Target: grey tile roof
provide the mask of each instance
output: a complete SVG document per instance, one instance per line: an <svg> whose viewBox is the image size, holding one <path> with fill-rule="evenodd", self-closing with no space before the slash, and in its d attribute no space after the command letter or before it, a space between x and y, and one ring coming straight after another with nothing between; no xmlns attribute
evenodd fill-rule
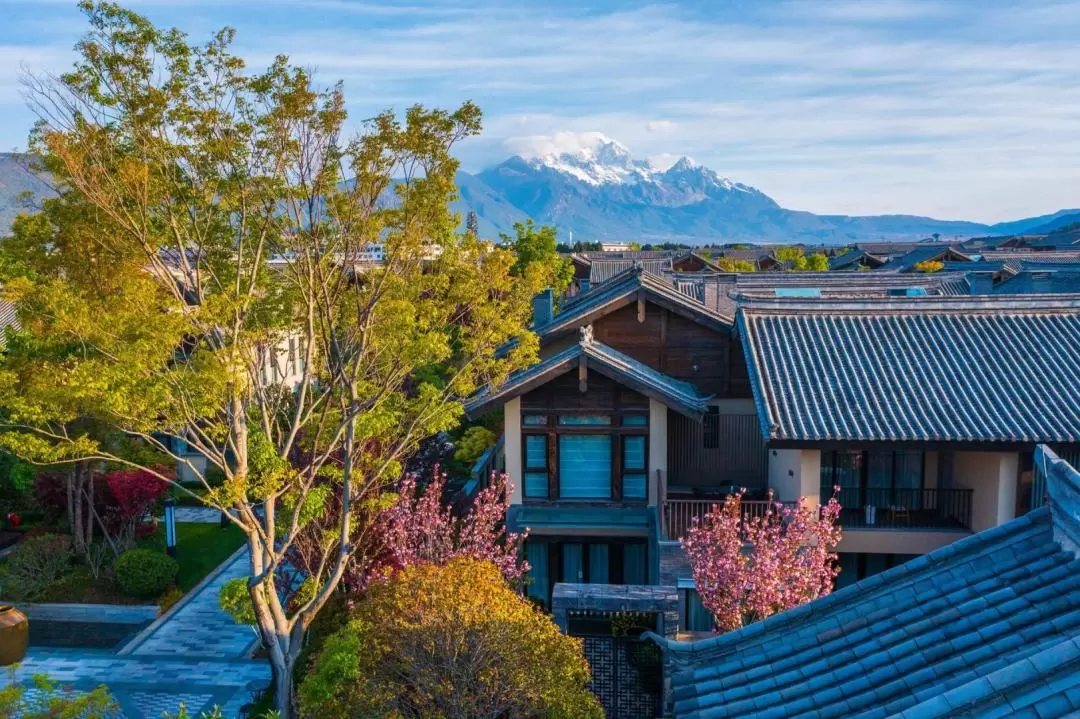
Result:
<svg viewBox="0 0 1080 719"><path fill-rule="evenodd" d="M0 350L6 346L5 329L10 326L17 331L20 327L15 307L9 303L0 300Z"/></svg>
<svg viewBox="0 0 1080 719"><path fill-rule="evenodd" d="M1020 716L1045 717L1069 716L1080 708L1080 564L1071 548L1054 541L1059 526L1077 527L1076 507L1065 510L1053 504L1001 526L974 535L840 590L828 596L729 633L694 642L662 641L673 664L672 682L675 716L681 719L792 717L908 718ZM1072 473L1071 490L1079 489L1076 472L1067 466L1060 473Z"/></svg>
<svg viewBox="0 0 1080 719"><path fill-rule="evenodd" d="M998 251L981 253L983 261L1022 261L1030 263L1080 263L1080 249L1069 251L1043 251L1039 252L1019 251Z"/></svg>
<svg viewBox="0 0 1080 719"><path fill-rule="evenodd" d="M1021 263L1021 269L1007 273L1006 277L992 288L991 294L1035 294L1058 293L1080 293L1080 265L1042 265Z"/></svg>
<svg viewBox="0 0 1080 719"><path fill-rule="evenodd" d="M911 272L915 270L917 264L928 261L943 261L947 260L962 261L971 259L970 255L960 249L959 245L933 245L919 246L904 254L891 260L882 267L882 271Z"/></svg>
<svg viewBox="0 0 1080 719"><path fill-rule="evenodd" d="M646 259L592 260L590 266L590 282L593 287L611 280L627 270L638 267L650 273L659 275L672 271L672 258L663 259Z"/></svg>
<svg viewBox="0 0 1080 719"><path fill-rule="evenodd" d="M767 439L805 441L852 440L877 441L1080 442L1080 295L1044 295L1024 297L1011 296L947 297L863 300L747 300L741 305L737 320L763 434Z"/></svg>
<svg viewBox="0 0 1080 719"><path fill-rule="evenodd" d="M861 249L855 249L840 255L835 255L829 258L829 269L834 271L846 269L853 269L860 265L865 265L869 267L879 267L887 261L885 257L876 255Z"/></svg>
<svg viewBox="0 0 1080 719"><path fill-rule="evenodd" d="M665 404L675 410L692 417L700 417L706 410L711 395L701 393L693 384L673 378L602 343L584 339L578 343L529 368L514 374L501 386L482 390L465 403L466 412L473 417L544 384L558 376L577 367L583 357L587 367L619 383Z"/></svg>
<svg viewBox="0 0 1080 719"><path fill-rule="evenodd" d="M730 329L735 321L733 311L726 314L709 308L699 298L698 293L690 293L676 285L677 279L671 275L663 276L652 274L639 267L632 267L606 283L575 296L563 304L562 310L551 322L533 329L543 342L575 330L607 311L620 307L635 299L639 291L652 301L682 312L694 320L719 329ZM678 280L695 276L679 274Z"/></svg>

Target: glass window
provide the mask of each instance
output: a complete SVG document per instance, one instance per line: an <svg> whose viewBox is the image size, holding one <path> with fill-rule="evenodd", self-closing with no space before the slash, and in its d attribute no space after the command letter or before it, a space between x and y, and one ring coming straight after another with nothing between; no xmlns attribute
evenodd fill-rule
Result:
<svg viewBox="0 0 1080 719"><path fill-rule="evenodd" d="M559 439L559 488L561 498L591 499L606 499L611 497L611 437L607 435L561 435Z"/></svg>
<svg viewBox="0 0 1080 719"><path fill-rule="evenodd" d="M623 496L628 499L645 499L647 495L646 436L627 436L622 439L623 453Z"/></svg>
<svg viewBox="0 0 1080 719"><path fill-rule="evenodd" d="M625 415L622 419L623 426L648 426L648 417L644 415Z"/></svg>
<svg viewBox="0 0 1080 719"><path fill-rule="evenodd" d="M609 544L589 544L589 583L598 584L606 584L610 583L609 563Z"/></svg>
<svg viewBox="0 0 1080 719"><path fill-rule="evenodd" d="M547 426L547 415L524 415L523 422L525 426Z"/></svg>
<svg viewBox="0 0 1080 719"><path fill-rule="evenodd" d="M706 449L719 449L719 409L714 406L709 408L703 419L703 447Z"/></svg>
<svg viewBox="0 0 1080 719"><path fill-rule="evenodd" d="M548 498L547 435L525 435L526 456L525 460L524 493L527 498Z"/></svg>
<svg viewBox="0 0 1080 719"><path fill-rule="evenodd" d="M633 585L643 585L648 584L647 550L645 544L632 543L623 546L623 576L624 584Z"/></svg>
<svg viewBox="0 0 1080 719"><path fill-rule="evenodd" d="M835 467L834 484L844 487L860 487L864 454L860 451L837 451L835 457Z"/></svg>
<svg viewBox="0 0 1080 719"><path fill-rule="evenodd" d="M583 545L579 543L564 543L562 546L562 573L559 581L573 583L584 583L583 562Z"/></svg>
<svg viewBox="0 0 1080 719"><path fill-rule="evenodd" d="M889 451L872 451L868 453L867 468L867 487L872 490L889 489L892 483L893 453ZM871 492L871 502L880 504L884 502L885 498L880 492Z"/></svg>
<svg viewBox="0 0 1080 719"><path fill-rule="evenodd" d="M530 566L528 577L531 580L527 587L527 595L547 605L549 598L550 587L548 551L550 546L545 542L526 541L526 558Z"/></svg>
<svg viewBox="0 0 1080 719"><path fill-rule="evenodd" d="M588 426L611 425L611 417L602 415L564 415L559 417L559 424L567 426Z"/></svg>
<svg viewBox="0 0 1080 719"><path fill-rule="evenodd" d="M704 606L696 589L684 589L685 616L682 627L684 631L703 632L710 632L714 630L713 618L711 614Z"/></svg>

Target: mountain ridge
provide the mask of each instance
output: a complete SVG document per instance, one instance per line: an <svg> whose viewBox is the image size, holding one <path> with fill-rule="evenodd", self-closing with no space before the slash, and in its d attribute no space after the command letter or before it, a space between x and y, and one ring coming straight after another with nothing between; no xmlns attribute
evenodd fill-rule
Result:
<svg viewBox="0 0 1080 719"><path fill-rule="evenodd" d="M684 156L663 170L646 160L636 160L620 144L603 138L593 147L574 153L550 153L529 159L519 154L475 174L458 171L459 197L451 207L464 218L471 210L477 214L480 236L494 239L501 233L513 234L513 224L531 217L538 223L557 226L561 240L678 241L693 245L729 242L797 242L817 244L846 244L854 242L922 239L939 233L943 238L1045 233L1080 220L1080 209L1062 209L1055 213L995 224L940 219L911 215L839 215L787 209L756 188L722 176ZM53 195L47 182L28 169L28 155L16 153L0 153L0 234L7 231L16 214L27 209L19 197L29 192L41 198Z"/></svg>

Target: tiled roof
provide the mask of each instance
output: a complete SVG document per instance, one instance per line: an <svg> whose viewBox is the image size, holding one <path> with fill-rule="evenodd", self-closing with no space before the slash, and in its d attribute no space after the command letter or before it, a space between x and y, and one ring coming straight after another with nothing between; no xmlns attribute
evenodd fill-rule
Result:
<svg viewBox="0 0 1080 719"><path fill-rule="evenodd" d="M571 257L576 257L588 261L633 260L657 260L670 259L685 253L685 250L627 250L625 251L587 251L572 253Z"/></svg>
<svg viewBox="0 0 1080 719"><path fill-rule="evenodd" d="M694 642L661 641L673 662L672 685L675 715L680 719L791 717L874 719L891 716L912 719L1019 716L1041 718L1072 716L1080 709L1080 562L1075 555L1080 476L1068 465L1040 452L1054 473L1048 479L1052 504L1004 525L976 534L804 605L733 632Z"/></svg>
<svg viewBox="0 0 1080 719"><path fill-rule="evenodd" d="M829 258L829 269L835 271L850 268L864 264L870 267L876 267L886 263L886 258L881 256L875 255L860 249L856 249L840 255L835 255Z"/></svg>
<svg viewBox="0 0 1080 719"><path fill-rule="evenodd" d="M982 253L983 261L1023 261L1033 263L1080 263L1080 249L1070 251L1048 251L1036 252L1014 251L990 251Z"/></svg>
<svg viewBox="0 0 1080 719"><path fill-rule="evenodd" d="M822 296L864 297L885 296L891 291L907 288L923 288L928 295L970 295L966 273L958 272L917 273L913 274L866 272L855 273L799 272L759 273L725 274L698 277L704 288L703 296L706 307L726 315L734 315L737 295L775 295L777 289L812 288L820 290Z"/></svg>
<svg viewBox="0 0 1080 719"><path fill-rule="evenodd" d="M972 259L970 255L962 251L959 246L949 245L932 245L915 247L904 255L895 258L886 263L881 269L885 271L912 272L919 263L930 261L956 260L961 261Z"/></svg>
<svg viewBox="0 0 1080 719"><path fill-rule="evenodd" d="M710 395L700 393L695 386L687 382L675 379L604 344L583 338L580 342L527 369L514 374L500 387L482 390L465 403L466 412L473 416L480 414L494 406L500 406L508 401L548 382L556 377L577 367L583 358L588 368L658 401L688 416L699 417L705 412Z"/></svg>
<svg viewBox="0 0 1080 719"><path fill-rule="evenodd" d="M17 330L20 328L15 307L9 303L0 300L0 349L4 348L6 344L5 335L5 328L10 326Z"/></svg>
<svg viewBox="0 0 1080 719"><path fill-rule="evenodd" d="M812 441L844 440L891 441L1070 442L1080 440L1080 295L1044 295L1036 297L942 297L868 300L747 300L740 307L737 320L764 437L775 440Z"/></svg>
<svg viewBox="0 0 1080 719"><path fill-rule="evenodd" d="M733 312L726 314L709 309L698 297L697 293L690 294L676 285L678 280L671 276L659 276L635 267L626 270L606 283L575 296L563 304L562 310L552 321L533 329L543 342L576 330L596 318L636 300L640 291L651 301L683 314L694 321L719 329L730 329L734 322ZM693 275L679 275L677 279L685 279Z"/></svg>
<svg viewBox="0 0 1080 719"><path fill-rule="evenodd" d="M1026 268L1022 267L1017 270L1010 269L1005 278L991 289L991 294L1036 294L1059 293L1080 293L1080 265L1066 265L1064 270L1061 265L1035 265L1027 264Z"/></svg>
<svg viewBox="0 0 1080 719"><path fill-rule="evenodd" d="M594 286L607 282L628 270L637 267L645 271L659 275L672 271L672 258L665 259L656 259L642 260L638 259L602 260L592 260L590 266L590 284Z"/></svg>

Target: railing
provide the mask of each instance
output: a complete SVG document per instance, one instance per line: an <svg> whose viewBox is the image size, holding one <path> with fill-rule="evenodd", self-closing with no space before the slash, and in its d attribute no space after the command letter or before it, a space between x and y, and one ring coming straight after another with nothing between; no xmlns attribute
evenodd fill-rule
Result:
<svg viewBox="0 0 1080 719"><path fill-rule="evenodd" d="M662 503L662 522L664 530L663 539L675 541L683 538L695 519L703 517L715 507L723 504L724 498L712 498L710 499L668 499ZM742 522L765 516L770 504L776 504L765 500L743 500L740 504ZM786 506L794 506L794 502L784 502Z"/></svg>
<svg viewBox="0 0 1080 719"><path fill-rule="evenodd" d="M950 529L971 530L973 489L905 489L841 487L837 498L842 507L840 518L841 526L845 528L926 529ZM823 491L822 498L831 494Z"/></svg>

